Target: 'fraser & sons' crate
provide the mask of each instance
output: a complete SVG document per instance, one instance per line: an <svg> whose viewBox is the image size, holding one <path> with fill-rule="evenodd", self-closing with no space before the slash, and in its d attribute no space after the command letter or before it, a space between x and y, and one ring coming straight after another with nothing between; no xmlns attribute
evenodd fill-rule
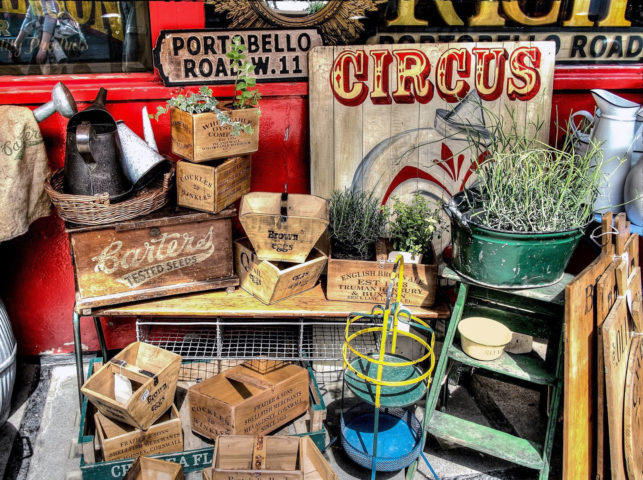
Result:
<svg viewBox="0 0 643 480"><path fill-rule="evenodd" d="M247 238L234 241L235 266L242 288L266 304L271 304L307 290L314 287L326 265L327 258L325 254L316 248L312 250L305 262L300 264L264 261L257 258L250 242Z"/></svg>
<svg viewBox="0 0 643 480"><path fill-rule="evenodd" d="M266 434L282 426L302 414L308 409L309 399L309 375L306 369L295 365L274 361L247 362L190 387L189 392L191 430L209 438L215 438L223 434L260 435Z"/></svg>
<svg viewBox="0 0 643 480"><path fill-rule="evenodd" d="M103 459L107 461L170 452L178 452L183 450L183 434L181 420L176 408L173 404L160 418L145 431L136 428L110 419L99 412L94 415L94 421L96 428L96 436L100 445Z"/></svg>
<svg viewBox="0 0 643 480"><path fill-rule="evenodd" d="M169 208L133 220L96 227L82 227L68 226L76 284L76 310L83 314L90 314L92 308L171 295L237 286L239 281L233 270L231 220L236 213L234 209L228 209L217 214L182 211L176 212Z"/></svg>
<svg viewBox="0 0 643 480"><path fill-rule="evenodd" d="M231 135L233 127L221 125L215 113L211 112L197 113L189 113L172 106L170 111L171 119L171 127L172 153L192 162L201 162L238 155L252 153L258 151L260 109L258 107L238 110L227 110L231 120L251 125L253 133L241 132L238 136Z"/></svg>
<svg viewBox="0 0 643 480"><path fill-rule="evenodd" d="M197 164L186 161L178 161L177 166L177 204L181 206L208 212L216 213L231 205L245 194L250 191L251 179L251 155L243 155L208 164Z"/></svg>
<svg viewBox="0 0 643 480"><path fill-rule="evenodd" d="M92 402L101 413L107 417L146 431L173 404L181 361L181 356L154 346L141 342L134 342L124 349L87 380L81 389L83 394ZM129 399L124 402L116 400L115 385L117 375L125 377L130 382L132 393Z"/></svg>

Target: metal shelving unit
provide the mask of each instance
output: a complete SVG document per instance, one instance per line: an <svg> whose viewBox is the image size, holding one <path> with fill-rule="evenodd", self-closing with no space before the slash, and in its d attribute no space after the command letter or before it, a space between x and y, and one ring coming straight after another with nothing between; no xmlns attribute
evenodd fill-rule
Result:
<svg viewBox="0 0 643 480"><path fill-rule="evenodd" d="M341 351L346 326L345 322L310 320L289 321L285 320L266 321L244 320L226 320L219 318L206 321L142 319L138 318L136 322L137 339L181 355L188 363L183 365L180 380L197 380L219 372L242 361L260 358L281 361L321 361L328 363L337 362L337 368L341 369ZM375 351L380 343L380 334L374 332L368 335L360 336L358 345L361 351ZM351 333L376 324L365 322L351 326Z"/></svg>

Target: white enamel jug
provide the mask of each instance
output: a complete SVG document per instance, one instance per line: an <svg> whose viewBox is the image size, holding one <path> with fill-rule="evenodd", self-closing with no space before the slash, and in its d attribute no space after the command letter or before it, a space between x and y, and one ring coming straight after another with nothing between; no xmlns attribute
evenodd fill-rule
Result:
<svg viewBox="0 0 643 480"><path fill-rule="evenodd" d="M609 210L615 213L622 212L624 199L623 192L625 180L629 171L628 153L632 147L637 126L636 117L638 111L641 106L605 90L595 89L591 91L598 107L598 111L594 119L592 138L601 145L603 156L601 170L604 178L601 183L598 197L594 206L595 210L602 212Z"/></svg>

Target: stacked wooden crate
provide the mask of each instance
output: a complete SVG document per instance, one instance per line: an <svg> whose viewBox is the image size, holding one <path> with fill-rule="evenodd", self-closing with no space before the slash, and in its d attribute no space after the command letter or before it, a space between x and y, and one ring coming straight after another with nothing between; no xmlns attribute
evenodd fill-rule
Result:
<svg viewBox="0 0 643 480"><path fill-rule="evenodd" d="M326 265L327 255L315 246L328 226L328 202L322 198L310 195L253 192L244 196L241 203L239 219L248 237L234 242L235 267L240 279L240 286L267 305L297 294L314 287Z"/></svg>
<svg viewBox="0 0 643 480"><path fill-rule="evenodd" d="M250 190L251 168L251 153L258 151L259 118L256 109L238 110L232 112L231 119L252 125L253 133L242 132L238 135L231 135L231 126L221 126L213 113L191 114L172 107L171 113L172 137L172 152L182 158L177 164L177 204L181 206L212 213L216 213L231 205Z"/></svg>

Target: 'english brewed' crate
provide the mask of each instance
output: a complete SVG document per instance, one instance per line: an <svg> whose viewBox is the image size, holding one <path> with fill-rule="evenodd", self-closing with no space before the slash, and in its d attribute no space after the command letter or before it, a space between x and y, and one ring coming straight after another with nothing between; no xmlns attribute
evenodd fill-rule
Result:
<svg viewBox="0 0 643 480"><path fill-rule="evenodd" d="M298 366L276 361L261 361L248 363L235 367L191 387L188 392L192 430L206 437L215 439L223 434L261 435L266 434L282 426L305 412L309 403L309 378L307 369Z"/></svg>
<svg viewBox="0 0 643 480"><path fill-rule="evenodd" d="M248 238L234 241L235 267L240 280L240 285L246 291L267 304L271 304L307 290L314 287L326 265L327 259L326 255L315 247L313 249L304 263L298 264L260 260L256 256Z"/></svg>
<svg viewBox="0 0 643 480"><path fill-rule="evenodd" d="M68 225L68 229L76 283L76 311L87 316L92 308L185 293L237 286L239 281L233 270L231 220L236 213L234 209L228 209L216 214L174 210L169 208L133 220L97 227L79 227Z"/></svg>
<svg viewBox="0 0 643 480"><path fill-rule="evenodd" d="M253 192L245 195L242 199L239 211L239 219L256 253L257 257L261 260L301 263L305 262L310 252L326 229L329 222L329 208L328 201L320 197L309 195L278 193Z"/></svg>
<svg viewBox="0 0 643 480"><path fill-rule="evenodd" d="M206 164L197 164L186 161L177 161L177 204L181 206L208 212L216 213L231 205L245 194L250 191L251 179L251 155L232 157L222 161Z"/></svg>
<svg viewBox="0 0 643 480"><path fill-rule="evenodd" d="M94 416L94 421L96 428L96 436L101 449L103 460L108 461L169 452L179 452L183 450L183 434L181 420L176 408L173 404L160 418L145 431L136 428L110 419L98 412Z"/></svg>
<svg viewBox="0 0 643 480"><path fill-rule="evenodd" d="M87 380L81 389L83 394L92 402L101 413L107 417L146 431L173 403L181 360L181 356L142 342L134 342L124 349ZM132 384L132 394L128 401L122 403L116 400L114 388L116 374L125 376Z"/></svg>

